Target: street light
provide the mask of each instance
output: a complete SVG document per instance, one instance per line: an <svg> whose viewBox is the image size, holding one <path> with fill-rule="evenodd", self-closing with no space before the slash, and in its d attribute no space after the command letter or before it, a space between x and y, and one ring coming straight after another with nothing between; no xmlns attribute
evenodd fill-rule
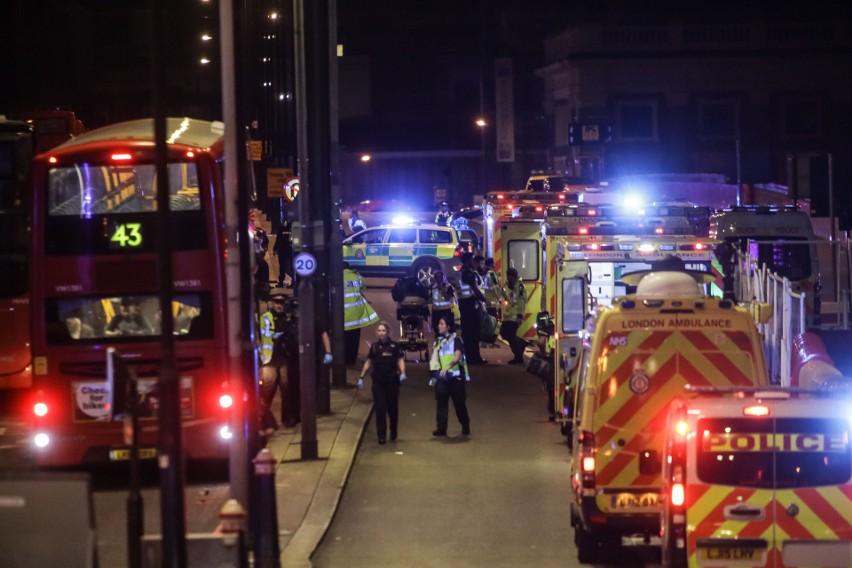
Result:
<svg viewBox="0 0 852 568"><path fill-rule="evenodd" d="M476 118L475 125L480 129L481 147L481 191L482 195L484 196L487 188L486 173L486 142L485 138L486 128L488 126L488 122L481 116Z"/></svg>

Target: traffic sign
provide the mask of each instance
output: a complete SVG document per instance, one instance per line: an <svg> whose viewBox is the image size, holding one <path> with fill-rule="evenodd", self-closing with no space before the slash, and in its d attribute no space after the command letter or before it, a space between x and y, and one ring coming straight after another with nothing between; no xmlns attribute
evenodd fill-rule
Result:
<svg viewBox="0 0 852 568"><path fill-rule="evenodd" d="M298 194L300 185L299 184L299 177L294 177L287 180L283 187L283 198L289 202L292 202Z"/></svg>
<svg viewBox="0 0 852 568"><path fill-rule="evenodd" d="M294 270L299 276L306 277L310 276L315 272L317 265L316 259L311 253L301 252L294 259Z"/></svg>

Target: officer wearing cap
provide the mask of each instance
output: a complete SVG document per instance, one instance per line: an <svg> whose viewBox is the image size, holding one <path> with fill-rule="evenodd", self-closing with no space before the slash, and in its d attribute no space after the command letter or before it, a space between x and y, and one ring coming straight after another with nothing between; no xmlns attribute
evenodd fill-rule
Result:
<svg viewBox="0 0 852 568"><path fill-rule="evenodd" d="M435 224L446 226L449 226L453 216L449 210L449 206L446 201L442 201L439 206L439 210L436 216L435 220Z"/></svg>

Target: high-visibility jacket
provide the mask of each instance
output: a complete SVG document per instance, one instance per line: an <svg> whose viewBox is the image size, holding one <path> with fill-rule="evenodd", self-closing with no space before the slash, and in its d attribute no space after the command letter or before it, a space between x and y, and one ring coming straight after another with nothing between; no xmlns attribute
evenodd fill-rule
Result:
<svg viewBox="0 0 852 568"><path fill-rule="evenodd" d="M261 364L265 365L269 364L272 358L274 343L273 335L275 331L274 316L272 311L266 311L260 318L260 334L261 338L260 347L260 356Z"/></svg>
<svg viewBox="0 0 852 568"><path fill-rule="evenodd" d="M522 281L518 279L513 286L506 285L504 289L505 291L506 303L503 309L503 320L513 320L523 316L525 312L527 297L525 287Z"/></svg>
<svg viewBox="0 0 852 568"><path fill-rule="evenodd" d="M469 299L475 296L472 286L464 281L464 275L465 271L462 271L459 280L458 295L458 299ZM477 288L481 290L482 284L482 280L479 274L471 270L475 280Z"/></svg>
<svg viewBox="0 0 852 568"><path fill-rule="evenodd" d="M436 286L432 289L432 307L434 311L443 310L451 310L456 302L454 294L448 298L445 297L444 292Z"/></svg>
<svg viewBox="0 0 852 568"><path fill-rule="evenodd" d="M445 379L465 379L469 378L468 366L463 353L458 362L453 363L455 356L455 347L456 337L455 333L451 333L445 336L439 336L434 344L430 360L430 370L435 371L448 368Z"/></svg>
<svg viewBox="0 0 852 568"><path fill-rule="evenodd" d="M349 268L343 270L344 298L344 330L347 331L362 328L378 322L378 316L367 301L362 292L364 285L363 278L355 271Z"/></svg>
<svg viewBox="0 0 852 568"><path fill-rule="evenodd" d="M488 270L483 279L482 290L483 294L492 304L496 305L503 297L503 290L499 283L499 278L494 270Z"/></svg>

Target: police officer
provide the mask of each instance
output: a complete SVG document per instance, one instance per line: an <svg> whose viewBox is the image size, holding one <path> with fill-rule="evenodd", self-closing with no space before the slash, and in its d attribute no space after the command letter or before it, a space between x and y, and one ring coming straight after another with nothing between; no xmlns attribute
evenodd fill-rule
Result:
<svg viewBox="0 0 852 568"><path fill-rule="evenodd" d="M480 303L488 305L488 301L480 290L481 280L475 269L473 253L467 252L462 255L461 259L463 268L460 277L458 293L458 302L460 314L462 338L465 346L468 363L472 365L478 365L488 363L481 357L480 350Z"/></svg>
<svg viewBox="0 0 852 568"><path fill-rule="evenodd" d="M353 234L366 229L367 228L366 224L360 217L358 210L353 210L350 215L348 222L350 230Z"/></svg>
<svg viewBox="0 0 852 568"><path fill-rule="evenodd" d="M436 428L433 432L433 436L443 436L447 435L448 417L448 402L452 399L457 418L462 427L462 435L470 435L470 420L466 404L465 382L469 381L470 377L464 355L464 343L449 328L447 321L443 318L439 318L438 325L438 336L433 346L430 361L430 378L429 385L435 387L436 405Z"/></svg>
<svg viewBox="0 0 852 568"><path fill-rule="evenodd" d="M499 280L499 278L494 268L494 262L493 258L485 258L482 263L482 267L479 271L483 281L482 290L483 294L491 304L487 311L488 313L496 318L498 317L498 307L504 298L504 292Z"/></svg>
<svg viewBox="0 0 852 568"><path fill-rule="evenodd" d="M275 289L270 292L267 311L260 317L260 363L261 363L259 384L261 409L261 427L265 435L271 435L278 426L277 422L271 410L271 405L276 392L280 388L282 421L293 414L293 408L294 401L288 392L287 383L287 355L285 351L283 337L286 324L285 306L286 296L280 289Z"/></svg>
<svg viewBox="0 0 852 568"><path fill-rule="evenodd" d="M377 325L378 340L371 344L367 357L357 382L357 388L362 389L364 376L372 370L372 386L371 391L373 396L377 436L379 444L386 444L387 420L390 419L390 441L396 441L398 433L398 408L400 383L406 380L404 350L397 342L392 340L390 336L390 323L381 320Z"/></svg>
<svg viewBox="0 0 852 568"><path fill-rule="evenodd" d="M524 284L518 277L518 270L511 266L506 272L507 280L505 288L505 297L503 312L503 320L500 330L500 335L508 342L514 356L507 364L525 364L523 355L528 343L517 335L517 331L524 318L527 296Z"/></svg>
<svg viewBox="0 0 852 568"><path fill-rule="evenodd" d="M449 206L446 201L442 201L439 206L439 210L436 216L435 221L436 224L445 226L449 226L453 216L449 210Z"/></svg>
<svg viewBox="0 0 852 568"><path fill-rule="evenodd" d="M344 261L343 281L344 289L344 316L345 348L345 365L354 365L357 360L360 338L361 328L374 324L378 321L378 316L363 294L364 283L363 278Z"/></svg>
<svg viewBox="0 0 852 568"><path fill-rule="evenodd" d="M438 320L443 317L447 322L450 330L455 330L455 324L454 307L458 307L454 288L447 280L445 274L441 271L434 272L434 285L431 291L430 297L432 306L431 311L431 328L437 336Z"/></svg>

